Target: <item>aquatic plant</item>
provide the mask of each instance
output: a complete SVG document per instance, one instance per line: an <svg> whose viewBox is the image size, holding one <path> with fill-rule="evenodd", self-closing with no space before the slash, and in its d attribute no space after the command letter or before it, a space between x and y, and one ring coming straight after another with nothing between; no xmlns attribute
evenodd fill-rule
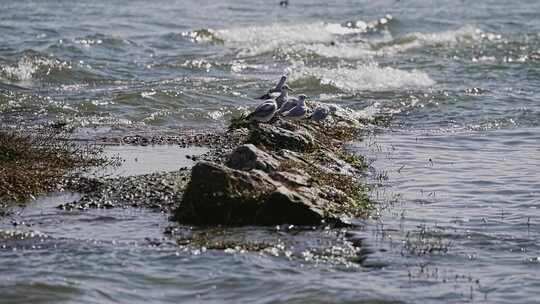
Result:
<svg viewBox="0 0 540 304"><path fill-rule="evenodd" d="M61 131L53 129L44 129L30 134L16 131L0 131L0 200L22 202L41 194L55 190L59 182L69 173L79 172L93 167L106 164L106 160L101 155L101 149L93 145L84 145L63 139Z"/></svg>

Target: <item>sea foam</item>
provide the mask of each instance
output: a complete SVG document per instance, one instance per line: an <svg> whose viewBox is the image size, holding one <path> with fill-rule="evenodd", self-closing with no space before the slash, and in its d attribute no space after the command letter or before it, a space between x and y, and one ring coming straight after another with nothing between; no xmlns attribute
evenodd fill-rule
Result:
<svg viewBox="0 0 540 304"><path fill-rule="evenodd" d="M426 73L416 70L407 71L398 69L391 67L382 67L374 63L369 64L361 64L354 67L344 67L332 68L296 66L290 69L291 76L291 80L295 81L307 78L314 78L318 79L321 85L330 85L344 92L353 93L365 90L376 91L383 91L402 88L416 88L433 86L436 83Z"/></svg>
<svg viewBox="0 0 540 304"><path fill-rule="evenodd" d="M250 26L237 28L214 30L208 29L182 34L191 37L196 41L212 41L221 43L226 47L235 50L238 57L249 57L261 55L266 53L297 54L303 55L310 54L331 58L354 59L370 58L376 56L384 56L426 47L453 46L465 43L471 43L483 39L489 35L475 27L467 25L457 29L439 32L427 33L417 32L394 38L387 22L369 22L357 21L353 27L336 23L329 23L319 22L308 24L275 24L263 26Z"/></svg>

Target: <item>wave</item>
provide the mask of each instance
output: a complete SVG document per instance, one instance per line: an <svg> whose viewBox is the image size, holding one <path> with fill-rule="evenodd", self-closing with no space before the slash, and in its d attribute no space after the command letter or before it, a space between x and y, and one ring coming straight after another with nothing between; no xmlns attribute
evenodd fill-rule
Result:
<svg viewBox="0 0 540 304"><path fill-rule="evenodd" d="M287 25L275 24L264 26L251 26L239 28L225 29L216 30L210 29L204 29L191 32L182 33L182 36L188 37L195 42L213 42L223 44L228 47L238 50L237 57L247 57L259 55L283 48L298 44L315 43L330 43L345 36L355 36L379 30L381 28L385 27L392 18L388 16L372 22L355 21L343 24L319 22L310 24L291 24Z"/></svg>
<svg viewBox="0 0 540 304"><path fill-rule="evenodd" d="M31 80L35 75L39 74L48 75L54 70L72 69L69 63L52 58L45 57L35 52L27 52L14 64L4 64L0 65L0 77L8 80L19 81Z"/></svg>
<svg viewBox="0 0 540 304"><path fill-rule="evenodd" d="M282 50L286 53L301 54L326 58L351 59L370 59L380 54L373 50L370 44L366 43L334 43L329 44L319 43L293 46L286 50Z"/></svg>
<svg viewBox="0 0 540 304"><path fill-rule="evenodd" d="M97 34L87 35L82 37L74 38L73 41L74 44L83 46L84 47L88 47L99 46L107 48L112 48L117 49L125 46L129 46L136 45L136 43L132 41L102 34L96 33ZM63 43L71 43L68 41L63 41Z"/></svg>
<svg viewBox="0 0 540 304"><path fill-rule="evenodd" d="M51 83L90 83L105 82L111 79L101 74L94 70L90 71L87 65L80 63L74 65L69 61L63 61L56 58L43 55L41 53L30 50L31 51L25 51L18 55L18 60L14 62L0 62L0 80L4 80L8 82L31 82L36 80Z"/></svg>
<svg viewBox="0 0 540 304"><path fill-rule="evenodd" d="M472 43L484 39L496 39L499 35L484 32L480 29L469 25L453 30L431 33L423 33L417 32L398 37L393 37L390 28L392 17L388 16L371 22L356 21L341 24L320 22L309 24L275 24L264 26L251 26L238 28L214 30L206 29L181 34L197 42L212 42L222 44L226 47L234 50L237 57L251 57L266 54L275 54L292 55L296 54L307 55L313 55L330 58L353 59L369 58L377 56L384 56L427 47L446 47Z"/></svg>
<svg viewBox="0 0 540 304"><path fill-rule="evenodd" d="M466 26L459 29L435 33L414 33L398 38L393 38L390 32L382 32L382 37L372 38L368 40L349 42L318 43L298 45L291 47L288 52L309 54L329 58L354 59L363 59L384 56L393 55L416 49L420 49L428 47L453 47L458 45L469 44L486 38L486 34L479 29L471 26Z"/></svg>
<svg viewBox="0 0 540 304"><path fill-rule="evenodd" d="M318 81L318 85L324 87L331 89L326 92L339 91L349 93L354 93L367 90L372 91L383 91L404 88L417 88L433 86L436 83L425 73L417 70L405 71L390 67L382 67L374 63L372 64L364 64L356 66L356 68L345 67L340 67L331 69L320 67L311 67L297 66L290 69L290 77L292 84L297 85L305 83L313 83L314 80Z"/></svg>
<svg viewBox="0 0 540 304"><path fill-rule="evenodd" d="M484 33L481 29L467 25L455 30L432 33L414 33L386 42L373 45L374 51L376 51L382 55L404 52L412 49L416 49L428 47L450 47L463 44L473 43L492 35Z"/></svg>

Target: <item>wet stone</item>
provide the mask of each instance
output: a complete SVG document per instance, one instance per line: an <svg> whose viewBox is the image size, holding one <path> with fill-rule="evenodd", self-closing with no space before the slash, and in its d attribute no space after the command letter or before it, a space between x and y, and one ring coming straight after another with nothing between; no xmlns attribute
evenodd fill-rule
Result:
<svg viewBox="0 0 540 304"><path fill-rule="evenodd" d="M59 205L57 208L64 210L112 209L110 208L142 207L163 212L170 212L175 206L182 196L183 190L189 179L188 171L180 169L176 171L124 177L104 178L82 178L73 190L80 191L83 195L79 201ZM88 183L94 186L92 188L84 184Z"/></svg>
<svg viewBox="0 0 540 304"><path fill-rule="evenodd" d="M265 195L277 188L277 184L264 171L254 170L248 172L232 169L217 163L201 162L193 167L190 182L186 189L179 207L175 212L175 218L183 223L202 225L245 225L254 224L255 215Z"/></svg>
<svg viewBox="0 0 540 304"><path fill-rule="evenodd" d="M257 145L265 146L273 150L285 149L302 152L311 151L316 147L314 139L312 135L306 131L301 129L293 131L270 125L260 125L257 127L252 129L249 137L248 142Z"/></svg>
<svg viewBox="0 0 540 304"><path fill-rule="evenodd" d="M253 144L247 144L239 147L230 155L228 160L226 164L231 168L242 170L247 170L256 169L268 172L277 170L279 166L279 162L273 157L267 153L259 149Z"/></svg>
<svg viewBox="0 0 540 304"><path fill-rule="evenodd" d="M319 225L324 218L323 211L310 202L309 198L297 192L290 191L285 187L280 187L271 193L256 214L255 223L261 225L277 225L285 223L289 223L297 225Z"/></svg>

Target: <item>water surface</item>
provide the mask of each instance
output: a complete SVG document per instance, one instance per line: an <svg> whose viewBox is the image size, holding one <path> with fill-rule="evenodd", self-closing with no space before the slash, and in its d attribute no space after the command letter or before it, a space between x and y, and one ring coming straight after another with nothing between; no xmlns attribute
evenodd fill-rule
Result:
<svg viewBox="0 0 540 304"><path fill-rule="evenodd" d="M352 147L370 158L373 167L369 180L381 208L370 220L359 220L358 232L373 253L361 264L345 259L313 259L311 253L321 248L348 249L339 231L303 231L248 227L231 233L255 238L288 241L287 245L262 253L182 248L163 232L170 223L165 215L143 210L95 210L68 213L53 206L76 198L66 194L40 200L2 219L0 229L0 302L138 302L371 303L460 303L464 302L533 303L540 283L536 274L540 259L538 240L540 213L537 208L539 202L540 76L540 1L440 1L436 0L332 1L291 0L288 8L279 7L276 1L77 1L41 1L26 0L0 3L0 125L5 126L37 126L65 120L76 137L96 137L136 130L174 133L184 128L221 130L231 116L256 105L254 98L287 72L293 88L318 100L336 103L353 109L366 118L383 116L390 124L372 128L373 132Z"/></svg>

